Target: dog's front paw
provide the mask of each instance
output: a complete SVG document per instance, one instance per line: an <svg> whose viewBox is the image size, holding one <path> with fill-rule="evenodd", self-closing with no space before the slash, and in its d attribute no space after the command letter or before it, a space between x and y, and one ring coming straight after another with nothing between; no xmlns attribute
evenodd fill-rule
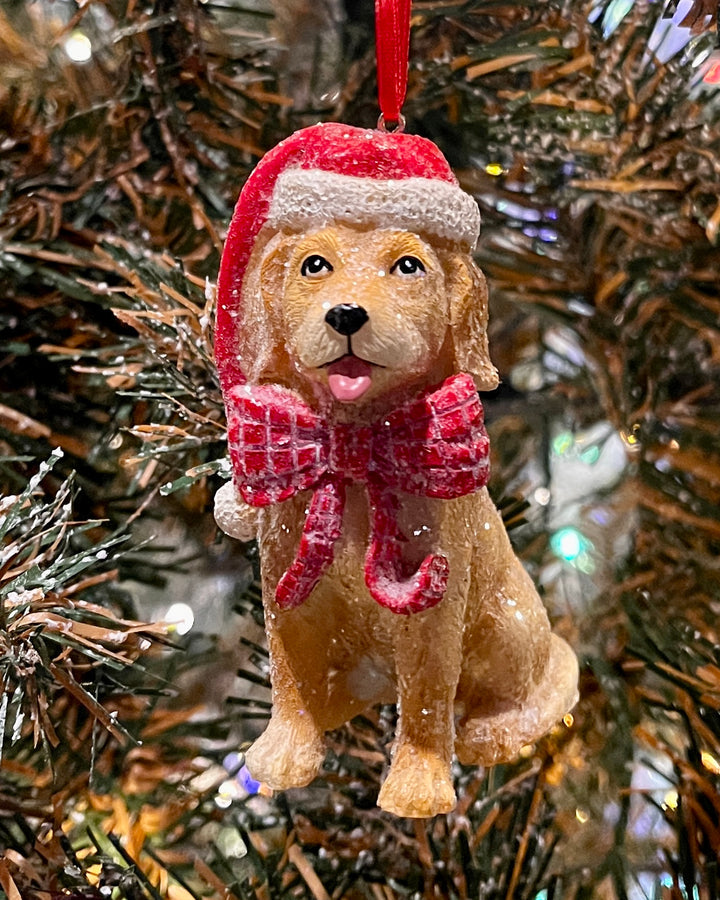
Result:
<svg viewBox="0 0 720 900"><path fill-rule="evenodd" d="M382 786L378 799L378 806L398 816L416 818L426 818L450 812L456 804L456 797L450 776L449 764L440 759L436 754L407 745L402 745L397 751L387 778Z"/></svg>
<svg viewBox="0 0 720 900"><path fill-rule="evenodd" d="M246 763L249 771L253 778L264 783L273 790L283 790L307 785L316 777L323 763L326 753L325 743L322 735L311 729L301 729L278 718L273 718L265 731L255 742L246 754Z"/></svg>

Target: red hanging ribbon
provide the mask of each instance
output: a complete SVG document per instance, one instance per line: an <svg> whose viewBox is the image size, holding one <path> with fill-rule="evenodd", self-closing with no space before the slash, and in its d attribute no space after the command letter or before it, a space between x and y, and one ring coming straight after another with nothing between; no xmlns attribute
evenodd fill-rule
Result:
<svg viewBox="0 0 720 900"><path fill-rule="evenodd" d="M382 124L387 125L398 125L402 123L401 109L406 96L408 67L411 0L375 0L376 42L378 95Z"/></svg>

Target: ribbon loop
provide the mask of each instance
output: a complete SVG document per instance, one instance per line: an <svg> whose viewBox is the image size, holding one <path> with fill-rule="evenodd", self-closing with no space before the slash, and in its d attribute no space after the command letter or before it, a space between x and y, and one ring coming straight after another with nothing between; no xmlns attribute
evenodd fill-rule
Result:
<svg viewBox="0 0 720 900"><path fill-rule="evenodd" d="M447 558L439 554L431 554L425 557L417 571L408 578L403 575L402 544L405 540L397 521L400 504L395 494L381 485L369 482L368 487L371 515L370 541L365 562L365 579L369 593L381 605L395 613L407 615L432 608L442 600L448 582L449 566Z"/></svg>
<svg viewBox="0 0 720 900"><path fill-rule="evenodd" d="M383 130L401 130L405 122L400 112L406 95L408 68L411 0L375 0L376 44L378 90L378 97L381 114L378 126Z"/></svg>

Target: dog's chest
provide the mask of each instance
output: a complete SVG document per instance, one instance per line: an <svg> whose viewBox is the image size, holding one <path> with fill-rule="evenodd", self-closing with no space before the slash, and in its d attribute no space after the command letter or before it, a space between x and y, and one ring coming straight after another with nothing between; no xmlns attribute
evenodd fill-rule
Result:
<svg viewBox="0 0 720 900"><path fill-rule="evenodd" d="M483 530L482 519L485 505L482 501L485 491L455 500L436 500L402 494L398 495L397 521L403 565L410 576L429 553L443 553L452 562L458 556L457 564L466 564L466 548L471 546L480 553L489 533ZM371 602L364 580L365 559L371 539L369 499L365 487L359 483L347 486L341 537L335 544L333 563L321 580L319 587L335 586L338 593L353 599L365 598ZM292 562L303 539L302 530L307 514L310 495L306 493L262 511L260 526L260 541L263 565L264 590L274 592L274 586ZM322 534L316 535L313 540L322 540Z"/></svg>

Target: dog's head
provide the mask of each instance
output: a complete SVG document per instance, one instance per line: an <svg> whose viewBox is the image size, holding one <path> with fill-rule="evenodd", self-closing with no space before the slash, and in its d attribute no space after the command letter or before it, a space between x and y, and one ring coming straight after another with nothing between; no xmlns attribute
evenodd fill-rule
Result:
<svg viewBox="0 0 720 900"><path fill-rule="evenodd" d="M437 240L408 231L349 227L339 224L301 233L280 231L259 242L249 262L243 300L245 327L240 329L242 366L252 383L276 381L301 390L310 388L330 403L362 405L400 391L437 382L453 372L464 371L474 376L479 390L491 390L497 385L497 374L489 358L487 342L487 292L484 278L469 254Z"/></svg>
<svg viewBox="0 0 720 900"><path fill-rule="evenodd" d="M487 295L484 279L470 257L479 234L480 216L476 201L462 190L437 146L419 136L325 123L296 132L267 154L253 172L242 190L229 231L219 273L215 355L224 392L238 384L278 382L345 411L369 410L391 394L395 397L438 381L455 371L472 373L480 390L493 389L498 378L487 351Z"/></svg>

